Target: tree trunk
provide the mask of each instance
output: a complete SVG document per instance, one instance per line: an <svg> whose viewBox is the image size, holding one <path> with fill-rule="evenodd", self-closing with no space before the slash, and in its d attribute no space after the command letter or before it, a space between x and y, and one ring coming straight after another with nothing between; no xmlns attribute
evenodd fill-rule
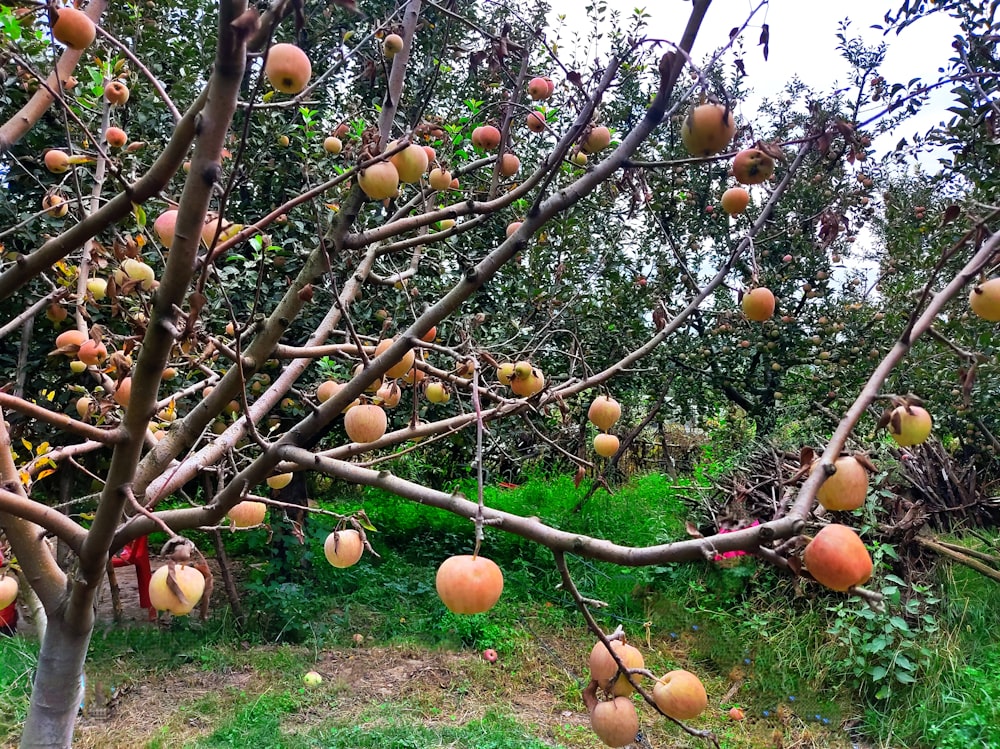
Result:
<svg viewBox="0 0 1000 749"><path fill-rule="evenodd" d="M94 614L92 606L69 605L57 615L50 617L40 651L32 688L29 710L21 738L20 749L71 749L74 727L84 691L82 682L83 668L94 626Z"/></svg>

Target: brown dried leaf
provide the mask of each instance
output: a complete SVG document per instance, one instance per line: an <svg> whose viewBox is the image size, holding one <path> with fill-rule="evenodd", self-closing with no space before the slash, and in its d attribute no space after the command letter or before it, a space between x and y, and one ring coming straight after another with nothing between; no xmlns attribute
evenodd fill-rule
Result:
<svg viewBox="0 0 1000 749"><path fill-rule="evenodd" d="M800 558L796 556L792 556L787 559L787 563L789 568L792 573L799 576L803 576L803 570Z"/></svg>
<svg viewBox="0 0 1000 749"><path fill-rule="evenodd" d="M867 454L862 452L857 452L852 455L866 470L872 473L877 473L878 471L877 467L873 464Z"/></svg>
<svg viewBox="0 0 1000 749"><path fill-rule="evenodd" d="M177 582L176 575L175 566L173 562L168 562L168 572L166 582L168 589L176 596L180 603L184 606L188 605L188 601L183 591Z"/></svg>
<svg viewBox="0 0 1000 749"><path fill-rule="evenodd" d="M787 163L783 150L778 144L758 140L756 144L756 148L780 163Z"/></svg>
<svg viewBox="0 0 1000 749"><path fill-rule="evenodd" d="M804 446L800 448L799 461L800 467L806 467L811 466L815 459L815 451L809 446Z"/></svg>
<svg viewBox="0 0 1000 749"><path fill-rule="evenodd" d="M945 210L942 217L942 226L946 225L954 221L959 217L961 210L959 206L954 204L948 206Z"/></svg>
<svg viewBox="0 0 1000 749"><path fill-rule="evenodd" d="M765 46L769 44L769 25L764 23L761 28L761 32L758 43L758 46Z"/></svg>
<svg viewBox="0 0 1000 749"><path fill-rule="evenodd" d="M581 464L578 469L574 477L574 487L578 489L582 481L586 474L585 468Z"/></svg>
<svg viewBox="0 0 1000 749"><path fill-rule="evenodd" d="M894 409L890 414L888 422L891 433L899 435L901 432L901 415Z"/></svg>
<svg viewBox="0 0 1000 749"><path fill-rule="evenodd" d="M696 538L703 538L703 535L694 524L689 521L688 520L685 524L686 531L691 537Z"/></svg>

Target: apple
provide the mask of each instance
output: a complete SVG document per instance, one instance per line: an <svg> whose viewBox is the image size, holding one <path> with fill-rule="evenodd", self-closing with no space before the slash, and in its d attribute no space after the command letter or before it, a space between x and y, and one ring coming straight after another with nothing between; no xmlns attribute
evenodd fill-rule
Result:
<svg viewBox="0 0 1000 749"><path fill-rule="evenodd" d="M391 163L395 166L401 182L408 183L418 183L428 167L428 159L427 154L420 145L410 144L401 151L393 155L390 159ZM392 149L398 144L394 142L389 144L388 149Z"/></svg>
<svg viewBox="0 0 1000 749"><path fill-rule="evenodd" d="M515 370L515 364L512 362L503 362L497 366L497 375L499 383L510 386L511 380L514 376Z"/></svg>
<svg viewBox="0 0 1000 749"><path fill-rule="evenodd" d="M543 133L546 129L545 113L539 111L535 111L528 114L526 118L526 125L531 132L538 133Z"/></svg>
<svg viewBox="0 0 1000 749"><path fill-rule="evenodd" d="M395 408L399 403L402 393L400 388L396 381L392 380L382 385L376 392L376 397L381 401L381 405L386 408Z"/></svg>
<svg viewBox="0 0 1000 749"><path fill-rule="evenodd" d="M532 100L537 101L548 99L552 95L553 89L550 85L551 81L543 77L535 77L530 80L527 87L527 93Z"/></svg>
<svg viewBox="0 0 1000 749"><path fill-rule="evenodd" d="M623 747L630 746L635 740L639 730L638 714L633 703L626 697L619 696L612 700L599 702L595 705L590 714L591 727L603 743L611 747Z"/></svg>
<svg viewBox="0 0 1000 749"><path fill-rule="evenodd" d="M362 404L350 409L345 416L344 425L347 435L353 442L364 444L373 442L381 438L387 430L388 420L385 412L380 406L372 404Z"/></svg>
<svg viewBox="0 0 1000 749"><path fill-rule="evenodd" d="M104 89L104 97L107 102L113 106L124 106L130 98L130 92L127 86L121 81L115 80L107 83Z"/></svg>
<svg viewBox="0 0 1000 749"><path fill-rule="evenodd" d="M415 359L415 353L412 349L408 349L385 373L388 378L396 378L401 377L413 367ZM381 355L386 351L396 342L396 338L385 338L378 343L375 349L375 356L377 357Z"/></svg>
<svg viewBox="0 0 1000 749"><path fill-rule="evenodd" d="M153 230L160 242L166 249L170 249L175 233L175 228L178 212L175 208L166 211L158 216L153 225Z"/></svg>
<svg viewBox="0 0 1000 749"><path fill-rule="evenodd" d="M121 269L129 280L137 282L143 290L150 290L154 287L155 277L153 269L147 264L134 258L127 258L121 262Z"/></svg>
<svg viewBox="0 0 1000 749"><path fill-rule="evenodd" d="M707 694L701 681L696 675L686 670L678 669L669 672L658 679L653 689L653 697L657 707L667 715L676 720L687 720L695 718L707 708Z"/></svg>
<svg viewBox="0 0 1000 749"><path fill-rule="evenodd" d="M429 172L428 182L432 189L439 191L443 191L449 189L452 179L451 172L440 168L434 168Z"/></svg>
<svg viewBox="0 0 1000 749"><path fill-rule="evenodd" d="M266 482L269 487L274 490L279 490L284 488L290 484L293 476L291 472L284 473L267 476Z"/></svg>
<svg viewBox="0 0 1000 749"><path fill-rule="evenodd" d="M425 395L430 403L440 404L447 403L450 399L450 395L445 385L437 380L426 385L425 390Z"/></svg>
<svg viewBox="0 0 1000 749"><path fill-rule="evenodd" d="M751 185L761 184L770 178L774 172L775 164L774 159L759 149L754 148L744 150L737 154L733 162L733 174L736 180L742 184Z"/></svg>
<svg viewBox="0 0 1000 749"><path fill-rule="evenodd" d="M504 177L510 177L515 175L520 169L520 161L517 156L511 153L504 153L500 160L499 167L500 174Z"/></svg>
<svg viewBox="0 0 1000 749"><path fill-rule="evenodd" d="M826 479L817 492L817 499L824 508L833 511L853 511L864 504L869 484L868 472L854 456L845 456L837 459L834 463L837 471ZM818 460L812 471L823 470Z"/></svg>
<svg viewBox="0 0 1000 749"><path fill-rule="evenodd" d="M929 436L932 429L932 419L929 413L922 407L911 405L895 407L890 417L888 428L891 438L901 447L908 447L922 444Z"/></svg>
<svg viewBox="0 0 1000 749"><path fill-rule="evenodd" d="M607 432L617 421L621 415L621 406L616 400L607 395L597 396L588 409L588 418L600 431Z"/></svg>
<svg viewBox="0 0 1000 749"><path fill-rule="evenodd" d="M491 648L482 650L482 657L486 662L490 663L494 663L498 660L498 656L497 651Z"/></svg>
<svg viewBox="0 0 1000 749"><path fill-rule="evenodd" d="M128 140L128 136L124 130L120 128L111 126L105 130L105 140L110 147L120 148L124 147Z"/></svg>
<svg viewBox="0 0 1000 749"><path fill-rule="evenodd" d="M522 226L523 222L519 221L514 221L509 224L506 228L505 232L507 239L511 236Z"/></svg>
<svg viewBox="0 0 1000 749"><path fill-rule="evenodd" d="M334 155L338 155L342 152L343 144L340 138L334 136L330 136L324 139L323 146L325 151L330 154Z"/></svg>
<svg viewBox="0 0 1000 749"><path fill-rule="evenodd" d="M71 162L68 154L61 150L57 149L50 149L45 152L43 159L46 167L51 173L63 173L67 171Z"/></svg>
<svg viewBox="0 0 1000 749"><path fill-rule="evenodd" d="M610 129L604 126L599 126L592 128L586 139L581 146L584 153L593 154L601 151L607 148L611 142L611 133Z"/></svg>
<svg viewBox="0 0 1000 749"><path fill-rule="evenodd" d="M843 592L854 586L863 584L870 579L873 569L873 563L863 542L854 530L844 525L832 524L823 527L807 545L803 553L803 561L810 574L821 584L833 590Z"/></svg>
<svg viewBox="0 0 1000 749"><path fill-rule="evenodd" d="M151 577L149 585L149 596L151 604L158 610L166 610L176 615L186 615L198 604L204 592L206 582L202 573L193 567L181 564L173 566L175 584L182 594L180 597L167 583L171 565L165 565L156 570Z"/></svg>
<svg viewBox="0 0 1000 749"><path fill-rule="evenodd" d="M499 146L501 138L501 133L497 127L490 125L483 125L474 129L471 138L474 146L483 150L494 150Z"/></svg>
<svg viewBox="0 0 1000 749"><path fill-rule="evenodd" d="M383 41L383 51L386 58L392 60L403 48L403 40L401 36L393 33L386 36Z"/></svg>
<svg viewBox="0 0 1000 749"><path fill-rule="evenodd" d="M762 322L769 319L773 316L776 302L773 293L768 289L764 287L757 287L744 294L741 304L744 313L749 320L758 322Z"/></svg>
<svg viewBox="0 0 1000 749"><path fill-rule="evenodd" d="M608 458L612 456L619 450L620 444L619 438L613 435L603 433L595 436L593 443L595 451L598 455Z"/></svg>
<svg viewBox="0 0 1000 749"><path fill-rule="evenodd" d="M400 177L396 168L389 160L373 164L360 172L358 178L359 186L369 199L380 201L394 197L398 192Z"/></svg>
<svg viewBox="0 0 1000 749"><path fill-rule="evenodd" d="M267 506L264 502L250 501L249 500L239 502L227 512L227 516L235 527L240 528L252 527L261 524L265 519L267 510Z"/></svg>
<svg viewBox="0 0 1000 749"><path fill-rule="evenodd" d="M313 687L317 686L322 683L323 679L319 673L315 671L308 671L303 677L303 682L306 686Z"/></svg>
<svg viewBox="0 0 1000 749"><path fill-rule="evenodd" d="M726 190L723 194L721 200L721 205L724 211L730 215L738 215L743 213L749 205L750 197L748 191L740 187L734 187Z"/></svg>
<svg viewBox="0 0 1000 749"><path fill-rule="evenodd" d="M51 28L54 38L71 49L82 50L94 42L96 35L96 26L84 12L71 7L53 9L56 19Z"/></svg>
<svg viewBox="0 0 1000 749"><path fill-rule="evenodd" d="M75 357L81 345L88 340L88 336L84 333L76 329L71 329L63 332L58 335L55 341L56 348L67 356Z"/></svg>
<svg viewBox="0 0 1000 749"><path fill-rule="evenodd" d="M728 146L736 131L736 123L729 109L721 104L709 103L692 107L684 120L681 130L682 141L690 154L694 156L710 156L720 152Z"/></svg>
<svg viewBox="0 0 1000 749"><path fill-rule="evenodd" d="M267 53L267 58L264 70L266 76L272 87L280 92L288 94L297 94L305 88L311 77L311 62L303 50L293 44L287 43L279 43L271 46Z"/></svg>
<svg viewBox="0 0 1000 749"><path fill-rule="evenodd" d="M11 605L17 598L19 587L17 578L13 574L5 573L0 579L0 609L4 609Z"/></svg>
<svg viewBox="0 0 1000 749"><path fill-rule="evenodd" d="M128 406L130 400L132 381L132 377L124 377L118 384L115 390L113 397L118 404L124 408Z"/></svg>
<svg viewBox="0 0 1000 749"><path fill-rule="evenodd" d="M993 278L978 285L971 291L969 300L972 311L982 319L992 322L1000 322L1000 278Z"/></svg>
<svg viewBox="0 0 1000 749"><path fill-rule="evenodd" d="M65 196L58 192L52 192L47 194L43 197L42 206L50 217L57 218L62 218L68 213L69 203Z"/></svg>
<svg viewBox="0 0 1000 749"><path fill-rule="evenodd" d="M363 554L364 544L358 531L353 529L330 532L324 543L324 555L331 566L338 568L349 568L358 562Z"/></svg>
<svg viewBox="0 0 1000 749"><path fill-rule="evenodd" d="M103 363L108 355L107 348L103 343L91 339L87 339L81 343L76 355L79 360L90 366L99 365Z"/></svg>
<svg viewBox="0 0 1000 749"><path fill-rule="evenodd" d="M67 310L58 303L53 303L49 304L46 310L46 318L54 324L63 322L67 318L68 314Z"/></svg>
<svg viewBox="0 0 1000 749"><path fill-rule="evenodd" d="M503 588L503 575L496 563L482 556L456 555L445 560L440 566L436 574L436 588L439 596L449 610L459 614L470 614L483 613L493 607L500 598Z"/></svg>

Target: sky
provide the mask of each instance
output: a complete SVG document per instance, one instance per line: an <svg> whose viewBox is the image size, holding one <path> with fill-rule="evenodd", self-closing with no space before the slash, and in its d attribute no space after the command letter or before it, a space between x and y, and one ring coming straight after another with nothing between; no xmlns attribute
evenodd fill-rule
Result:
<svg viewBox="0 0 1000 749"><path fill-rule="evenodd" d="M839 24L845 19L851 19L847 37L859 36L870 46L885 40L888 49L882 71L887 80L906 82L916 77L934 81L938 76L938 68L946 65L952 51L950 44L958 26L941 13L911 26L900 35L885 36L869 27L882 22L886 11L898 11L902 0L771 0L754 18L746 34L746 66L754 96L744 102L742 114L750 114L758 98L776 94L794 74L820 92L829 91L835 83L849 84L849 67L836 49ZM694 60L700 60L727 41L730 29L743 23L760 0L715 0L709 10L693 51ZM635 7L643 7L650 16L650 35L675 41L679 39L691 7L690 0L607 0L608 6L630 13ZM875 144L877 150L890 149L902 137L925 131L946 116L947 95L943 91L925 113ZM569 25L586 24L586 18L581 11L587 0L549 0L554 14L566 14ZM770 28L769 59L765 62L756 44L761 24L766 22Z"/></svg>

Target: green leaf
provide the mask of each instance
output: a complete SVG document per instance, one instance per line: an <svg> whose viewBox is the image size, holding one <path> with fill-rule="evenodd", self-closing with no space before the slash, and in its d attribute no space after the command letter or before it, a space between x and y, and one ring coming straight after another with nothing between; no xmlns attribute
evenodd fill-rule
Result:
<svg viewBox="0 0 1000 749"><path fill-rule="evenodd" d="M895 664L908 671L912 671L916 668L915 664L905 656L901 654L897 654L895 660Z"/></svg>
<svg viewBox="0 0 1000 749"><path fill-rule="evenodd" d="M911 630L908 624L905 620L898 616L892 616L889 620L890 625L900 630L908 632Z"/></svg>
<svg viewBox="0 0 1000 749"><path fill-rule="evenodd" d="M915 683L916 680L914 676L904 671L900 671L895 673L896 680L902 683L908 684Z"/></svg>

